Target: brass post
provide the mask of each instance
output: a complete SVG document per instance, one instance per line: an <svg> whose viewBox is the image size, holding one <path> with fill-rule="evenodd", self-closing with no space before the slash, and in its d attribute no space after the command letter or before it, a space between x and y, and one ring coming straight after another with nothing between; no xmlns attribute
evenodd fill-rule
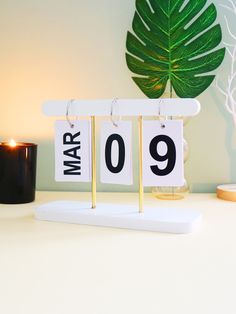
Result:
<svg viewBox="0 0 236 314"><path fill-rule="evenodd" d="M143 118L141 115L138 120L139 130L139 213L143 213L144 212L143 203L143 128Z"/></svg>
<svg viewBox="0 0 236 314"><path fill-rule="evenodd" d="M91 134L92 146L92 209L95 209L96 207L96 120L95 116L92 116L91 121L92 119L92 130Z"/></svg>

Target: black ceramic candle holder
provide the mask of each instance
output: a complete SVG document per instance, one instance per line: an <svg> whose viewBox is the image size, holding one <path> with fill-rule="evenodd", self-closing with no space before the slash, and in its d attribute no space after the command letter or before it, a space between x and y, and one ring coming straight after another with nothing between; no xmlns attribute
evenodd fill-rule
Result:
<svg viewBox="0 0 236 314"><path fill-rule="evenodd" d="M0 203L10 204L14 204L27 203L34 201L35 197L36 171L37 149L37 145L29 143L19 143L13 144L5 143L1 143L0 146Z"/></svg>

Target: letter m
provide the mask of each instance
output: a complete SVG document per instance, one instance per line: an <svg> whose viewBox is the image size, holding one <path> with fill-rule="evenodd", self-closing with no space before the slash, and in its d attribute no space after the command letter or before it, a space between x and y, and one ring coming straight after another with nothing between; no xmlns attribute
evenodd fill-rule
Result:
<svg viewBox="0 0 236 314"><path fill-rule="evenodd" d="M81 175L81 165L80 167L81 162L79 161L64 161L64 166L69 167L69 169L65 169L64 171L64 175Z"/></svg>

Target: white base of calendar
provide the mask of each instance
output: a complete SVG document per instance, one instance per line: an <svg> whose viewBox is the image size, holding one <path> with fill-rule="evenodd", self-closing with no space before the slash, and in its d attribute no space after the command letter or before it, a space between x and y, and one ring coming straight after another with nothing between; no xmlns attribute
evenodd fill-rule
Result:
<svg viewBox="0 0 236 314"><path fill-rule="evenodd" d="M197 227L201 220L201 214L195 211L187 209L153 208L145 207L145 213L140 214L135 206L115 205L116 204L101 203L97 205L96 209L91 209L91 203L86 203L74 201L55 201L39 206L35 211L36 218L40 220L88 225L112 227L130 229L152 231L183 234L193 232Z"/></svg>

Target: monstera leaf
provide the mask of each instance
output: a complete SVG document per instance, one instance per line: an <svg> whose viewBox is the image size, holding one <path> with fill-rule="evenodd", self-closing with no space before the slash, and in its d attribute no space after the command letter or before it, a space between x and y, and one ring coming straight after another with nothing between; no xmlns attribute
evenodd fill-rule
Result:
<svg viewBox="0 0 236 314"><path fill-rule="evenodd" d="M217 14L214 3L205 8L207 0L162 0L136 0L136 10L132 25L134 34L128 32L127 39L127 49L129 53L126 54L127 65L131 71L139 76L133 78L135 82L144 93L150 98L159 98L165 91L168 80L178 96L183 98L190 97L195 97L202 93L212 82L215 76L207 73L216 69L224 59L225 49L223 48L217 50L216 47L220 44L222 37L220 24L214 25Z"/></svg>

